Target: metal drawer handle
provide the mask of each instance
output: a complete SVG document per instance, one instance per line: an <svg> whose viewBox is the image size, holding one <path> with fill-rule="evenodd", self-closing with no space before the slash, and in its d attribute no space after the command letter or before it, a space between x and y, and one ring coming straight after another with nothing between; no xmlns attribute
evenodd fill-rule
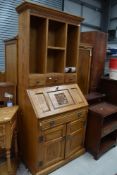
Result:
<svg viewBox="0 0 117 175"><path fill-rule="evenodd" d="M54 127L55 125L55 121L50 121L50 127Z"/></svg>

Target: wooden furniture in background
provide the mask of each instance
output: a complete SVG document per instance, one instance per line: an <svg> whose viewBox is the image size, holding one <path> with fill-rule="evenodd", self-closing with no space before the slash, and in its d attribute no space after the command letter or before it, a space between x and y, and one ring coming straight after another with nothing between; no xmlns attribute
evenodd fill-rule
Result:
<svg viewBox="0 0 117 175"><path fill-rule="evenodd" d="M74 16L72 15L32 3L26 1L19 5L16 9L19 14L19 23L18 46L18 103L21 109L20 142L20 146L23 160L30 170L32 174L45 175L76 157L84 153L84 142L87 107L87 103L80 90L77 85L72 83L77 82L77 73L78 53L80 29L80 24L83 18ZM76 72L72 73L65 73L65 67L76 67ZM64 83L68 84L72 85L61 85Z"/></svg>
<svg viewBox="0 0 117 175"><path fill-rule="evenodd" d="M13 167L11 165L11 158L10 158L13 136L14 134L15 140L15 153L17 158L18 149L17 148L17 141L16 124L16 120L17 120L16 118L17 114L16 114L18 110L18 106L14 106L12 107L6 107L0 108L0 148L4 149L6 150L6 154L7 168L8 174L13 174L13 175L17 173L15 171L14 173ZM0 170L0 175L1 173L1 168ZM2 172L3 174L3 171Z"/></svg>
<svg viewBox="0 0 117 175"><path fill-rule="evenodd" d="M113 104L117 105L117 80L114 80L107 77L102 77L100 81L99 89L98 89L101 93L105 93L106 95L106 101L107 101Z"/></svg>
<svg viewBox="0 0 117 175"><path fill-rule="evenodd" d="M105 100L106 98L106 94L97 92L91 92L93 93L89 93L89 94L85 96L87 101L89 105L92 105L97 104Z"/></svg>
<svg viewBox="0 0 117 175"><path fill-rule="evenodd" d="M6 77L6 81L14 83L16 86L17 84L17 70L18 72L17 68L18 50L18 37L14 37L14 38L7 40L5 40L5 69Z"/></svg>
<svg viewBox="0 0 117 175"><path fill-rule="evenodd" d="M6 77L5 72L0 72L0 82L5 82L6 81Z"/></svg>
<svg viewBox="0 0 117 175"><path fill-rule="evenodd" d="M78 82L77 82L80 88L84 95L87 95L89 91L90 77L91 62L92 60L92 48L93 50L92 46L84 43L80 43L79 53L78 62L78 67L77 78Z"/></svg>
<svg viewBox="0 0 117 175"><path fill-rule="evenodd" d="M8 93L13 95L13 100L12 98L13 104L16 104L16 87L13 83L7 82L1 82L0 85L0 107L5 107L8 100L9 99L5 97L5 93Z"/></svg>
<svg viewBox="0 0 117 175"><path fill-rule="evenodd" d="M104 62L106 55L106 48L107 38L107 34L103 32L97 31L92 31L88 32L81 32L81 42L86 43L93 45L92 59L91 64L90 79L89 92L96 91L99 85L99 83L100 79L103 74L104 66Z"/></svg>
<svg viewBox="0 0 117 175"><path fill-rule="evenodd" d="M116 145L117 135L117 106L115 105L110 104L110 103L103 102L95 105L92 105L89 109L89 113L87 121L87 125L86 140L86 149L97 159L105 152L111 148Z"/></svg>

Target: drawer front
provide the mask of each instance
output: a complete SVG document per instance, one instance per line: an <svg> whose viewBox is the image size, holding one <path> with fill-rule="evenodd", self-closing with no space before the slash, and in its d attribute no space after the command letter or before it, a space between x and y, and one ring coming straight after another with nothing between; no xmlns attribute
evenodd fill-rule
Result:
<svg viewBox="0 0 117 175"><path fill-rule="evenodd" d="M45 85L45 76L43 75L29 75L29 85L30 87L43 86Z"/></svg>
<svg viewBox="0 0 117 175"><path fill-rule="evenodd" d="M64 79L65 83L73 83L77 82L77 75L76 74L68 73L69 74L65 74L65 78Z"/></svg>
<svg viewBox="0 0 117 175"><path fill-rule="evenodd" d="M44 120L46 121L41 121L39 124L42 130L44 130L55 127L62 124L70 122L76 120L81 119L82 121L86 120L86 113L88 113L84 110L85 111L77 111L63 115L58 116L56 117L52 117L52 119Z"/></svg>
<svg viewBox="0 0 117 175"><path fill-rule="evenodd" d="M63 84L64 82L64 76L62 75L47 75L46 78L46 83L47 87L49 85L54 85Z"/></svg>
<svg viewBox="0 0 117 175"><path fill-rule="evenodd" d="M74 133L75 132L79 129L83 128L85 124L85 123L86 122L81 119L77 120L76 120L68 124L70 125L68 125L69 131L70 133Z"/></svg>
<svg viewBox="0 0 117 175"><path fill-rule="evenodd" d="M0 125L0 137L5 135L5 125Z"/></svg>

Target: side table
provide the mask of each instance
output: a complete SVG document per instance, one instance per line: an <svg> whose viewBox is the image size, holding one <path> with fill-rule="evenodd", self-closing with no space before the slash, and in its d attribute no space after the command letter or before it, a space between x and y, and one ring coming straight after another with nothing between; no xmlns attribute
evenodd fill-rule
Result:
<svg viewBox="0 0 117 175"><path fill-rule="evenodd" d="M106 102L103 102L89 107L89 113L87 122L86 139L86 149L93 155L95 159L97 159L105 152L114 146L116 146L117 134L117 106Z"/></svg>
<svg viewBox="0 0 117 175"><path fill-rule="evenodd" d="M6 150L6 158L7 162L8 174L12 174L13 173L12 171L11 162L10 153L11 155L11 150L13 135L15 136L15 154L17 158L18 149L17 148L17 135L16 128L17 112L19 107L18 106L14 106L12 107L6 107L0 108L0 147Z"/></svg>

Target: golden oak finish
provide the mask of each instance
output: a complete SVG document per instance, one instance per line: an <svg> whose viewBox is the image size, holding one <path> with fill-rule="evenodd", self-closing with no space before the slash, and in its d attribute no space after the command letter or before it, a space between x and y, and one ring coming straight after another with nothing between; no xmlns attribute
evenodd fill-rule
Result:
<svg viewBox="0 0 117 175"><path fill-rule="evenodd" d="M18 60L17 62L18 56L18 39L16 36L15 38L8 40L5 41L5 65L6 81L8 81L14 83L16 86L17 84L17 73L18 71L17 68L18 70L17 66L18 66L17 64Z"/></svg>
<svg viewBox="0 0 117 175"><path fill-rule="evenodd" d="M12 141L13 135L14 132L15 136L15 152L17 157L17 145L16 130L15 132L16 126L16 114L18 110L18 106L14 106L12 107L8 107L0 108L0 146L1 148L5 148L6 152L6 157L7 165L8 173L11 174L11 173L13 174L15 173L11 171L13 171L11 165L10 153Z"/></svg>
<svg viewBox="0 0 117 175"><path fill-rule="evenodd" d="M77 68L79 41L80 22L84 19L83 18L74 16L69 14L38 5L35 3L30 3L26 1L16 8L19 14L19 26L18 49L18 101L21 111L21 118L19 136L20 134L20 147L22 158L33 175L45 175L76 157L80 155L85 151L83 143L84 138L85 128L81 121L86 121L87 109L87 103L78 86L74 84L69 85L68 83L77 83L77 75L75 71L74 76L71 72L71 78L65 73L65 68L71 66ZM67 137L69 133L71 136L71 142L67 143ZM65 155L66 150L70 150L72 154L65 156ZM74 127L76 131L68 131ZM80 124L74 124L75 121L77 122ZM72 147L66 146L72 144ZM63 84L67 82L67 86ZM71 42L73 46L70 46Z"/></svg>

